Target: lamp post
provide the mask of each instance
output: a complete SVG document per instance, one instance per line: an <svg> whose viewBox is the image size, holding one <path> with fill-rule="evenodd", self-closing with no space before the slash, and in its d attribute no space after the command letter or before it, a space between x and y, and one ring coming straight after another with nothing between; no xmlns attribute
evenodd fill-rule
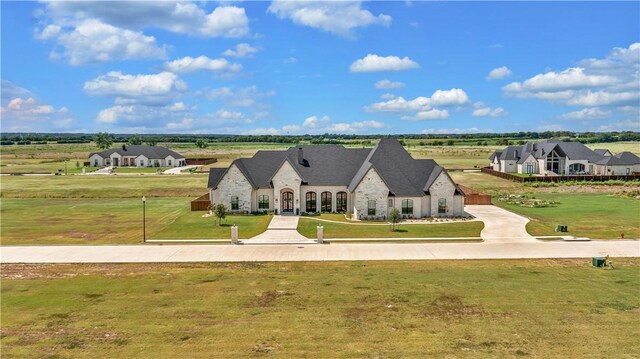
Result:
<svg viewBox="0 0 640 359"><path fill-rule="evenodd" d="M143 242L146 242L146 197L144 196L142 197L143 211Z"/></svg>

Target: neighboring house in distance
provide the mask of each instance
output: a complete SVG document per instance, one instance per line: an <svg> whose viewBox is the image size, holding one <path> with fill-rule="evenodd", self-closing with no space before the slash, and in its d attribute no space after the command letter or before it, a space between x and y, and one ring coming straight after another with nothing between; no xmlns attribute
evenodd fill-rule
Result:
<svg viewBox="0 0 640 359"><path fill-rule="evenodd" d="M233 212L270 210L278 214L298 214L306 212L350 212L357 218L385 218L392 208L397 208L404 217L441 217L462 216L464 212L464 194L444 169L433 160L425 159L414 160L396 139L383 139L372 149L349 149L339 145L308 145L292 147L285 151L259 151L251 158L236 159L229 168L214 168L210 170L208 186L212 205L220 203Z"/></svg>
<svg viewBox="0 0 640 359"><path fill-rule="evenodd" d="M640 172L640 157L630 152L624 152L614 155L607 149L600 149L592 150L580 142L564 142L557 140L546 140L539 142L529 142L521 146L509 146L502 150L495 151L490 157L490 166L493 170L506 173L514 173L544 175L627 175L636 172Z"/></svg>
<svg viewBox="0 0 640 359"><path fill-rule="evenodd" d="M90 154L89 159L90 165L94 167L108 166L121 167L180 167L186 165L185 157L176 152L160 146L132 145L122 145L121 148L107 150Z"/></svg>

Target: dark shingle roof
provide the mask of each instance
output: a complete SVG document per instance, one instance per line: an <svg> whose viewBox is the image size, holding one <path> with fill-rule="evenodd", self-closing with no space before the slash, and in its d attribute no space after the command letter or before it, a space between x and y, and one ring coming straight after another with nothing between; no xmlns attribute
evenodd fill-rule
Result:
<svg viewBox="0 0 640 359"><path fill-rule="evenodd" d="M122 147L115 149L111 149L95 153L91 153L89 157L95 154L97 154L104 158L111 156L113 153L117 153L123 156L138 156L142 155L150 159L164 159L169 156L176 158L184 158L184 156L180 154L165 147L159 146L135 145L123 145Z"/></svg>
<svg viewBox="0 0 640 359"><path fill-rule="evenodd" d="M285 151L259 151L251 158L238 159L233 162L245 175L255 188L271 188L271 179L280 168L285 161L289 162L302 178L303 183L310 185L343 186L348 186L351 192L370 168L374 167L387 185L391 193L397 196L422 196L437 176L443 170L435 161L426 159L414 160L396 139L383 139L372 149L348 149L340 145L309 145L292 147ZM222 173L211 170L209 181L209 188L215 188L226 171ZM301 147L305 163L301 164L298 161L298 152Z"/></svg>
<svg viewBox="0 0 640 359"><path fill-rule="evenodd" d="M208 182L208 188L212 188L215 189L225 173L226 173L227 169L225 168L210 168Z"/></svg>
<svg viewBox="0 0 640 359"><path fill-rule="evenodd" d="M521 146L509 146L504 149L499 156L500 160L515 160L519 163L523 162L531 155L537 159L545 158L551 152L555 150L560 156L566 157L572 160L587 160L594 162L602 159L602 155L590 149L583 144L578 142L564 142L553 139L537 142L529 142Z"/></svg>
<svg viewBox="0 0 640 359"><path fill-rule="evenodd" d="M608 165L635 165L640 164L640 157L630 152L622 152L612 156L605 156L600 160L596 162L597 164Z"/></svg>
<svg viewBox="0 0 640 359"><path fill-rule="evenodd" d="M607 149L594 149L593 151L597 154L603 156L607 155L611 155L611 152Z"/></svg>

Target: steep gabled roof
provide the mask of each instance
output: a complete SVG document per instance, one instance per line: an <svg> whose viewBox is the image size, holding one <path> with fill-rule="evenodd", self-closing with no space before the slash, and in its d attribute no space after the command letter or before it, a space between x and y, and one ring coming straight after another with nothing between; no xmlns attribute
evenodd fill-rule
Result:
<svg viewBox="0 0 640 359"><path fill-rule="evenodd" d="M111 149L99 152L90 153L89 157L96 154L103 158L110 157L113 153L117 153L122 156L132 156L137 157L142 155L149 159L164 159L169 156L177 159L180 158L184 158L184 156L165 147L159 146L135 145L123 145L121 148Z"/></svg>
<svg viewBox="0 0 640 359"><path fill-rule="evenodd" d="M496 150L491 154L489 158L492 163L497 156L499 158L503 151L501 150Z"/></svg>
<svg viewBox="0 0 640 359"><path fill-rule="evenodd" d="M603 156L612 156L612 153L607 149L594 149L593 151L597 154Z"/></svg>
<svg viewBox="0 0 640 359"><path fill-rule="evenodd" d="M210 188L215 189L222 178L227 171L229 169L225 168L210 168L208 182L208 188Z"/></svg>
<svg viewBox="0 0 640 359"><path fill-rule="evenodd" d="M595 163L605 165L636 165L640 164L640 157L630 152L625 151L617 154L613 156L605 156L600 160Z"/></svg>

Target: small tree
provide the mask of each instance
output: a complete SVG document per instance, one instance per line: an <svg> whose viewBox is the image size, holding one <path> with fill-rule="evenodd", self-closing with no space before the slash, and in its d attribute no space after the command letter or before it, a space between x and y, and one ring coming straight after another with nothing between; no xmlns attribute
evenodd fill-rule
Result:
<svg viewBox="0 0 640 359"><path fill-rule="evenodd" d="M138 135L133 135L129 137L127 142L131 145L141 145L143 142L142 138Z"/></svg>
<svg viewBox="0 0 640 359"><path fill-rule="evenodd" d="M93 140L98 148L105 150L110 148L112 145L114 140L113 135L110 134L106 132L99 132L94 136Z"/></svg>
<svg viewBox="0 0 640 359"><path fill-rule="evenodd" d="M195 142L195 144L198 148L203 149L207 148L208 146L208 142L205 140L201 138L198 138Z"/></svg>
<svg viewBox="0 0 640 359"><path fill-rule="evenodd" d="M391 224L391 227L392 231L396 231L399 224L402 220L401 214L397 208L392 208L389 214L389 220Z"/></svg>
<svg viewBox="0 0 640 359"><path fill-rule="evenodd" d="M218 219L218 224L220 227L221 223L222 219L224 219L226 216L226 209L224 205L222 204L218 204L214 206L213 210L214 214Z"/></svg>
<svg viewBox="0 0 640 359"><path fill-rule="evenodd" d="M156 146L158 141L156 141L158 140L154 138L150 138L146 140L146 144L149 146Z"/></svg>

